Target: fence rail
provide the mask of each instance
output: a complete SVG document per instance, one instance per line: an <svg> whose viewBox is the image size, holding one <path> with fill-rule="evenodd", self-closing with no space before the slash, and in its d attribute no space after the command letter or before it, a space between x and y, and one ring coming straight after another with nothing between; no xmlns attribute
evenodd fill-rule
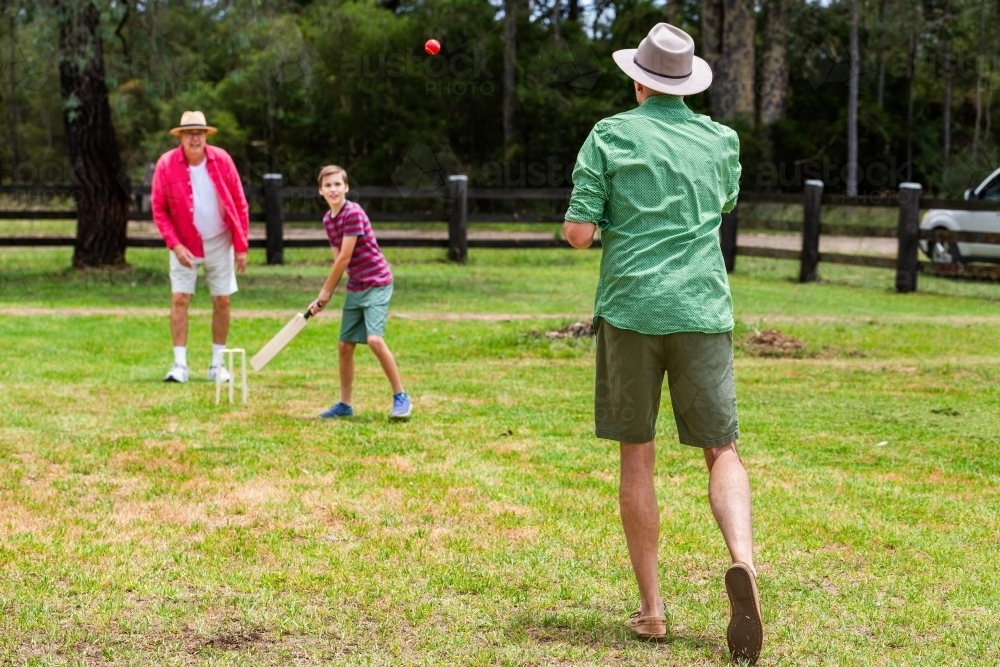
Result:
<svg viewBox="0 0 1000 667"><path fill-rule="evenodd" d="M728 272L734 270L737 255L799 260L801 282L816 281L819 262L896 269L896 291L905 292L916 290L918 272L947 276L1000 278L1000 266L925 263L918 260L920 240L954 243L1000 244L1000 233L919 230L920 210L1000 211L998 202L922 199L920 184L902 183L898 191L854 198L823 193L823 183L808 180L801 195L745 192L740 195L740 203L802 205L802 222L762 218L739 220L739 209L723 216L720 232L720 243ZM389 186L364 186L350 189L353 200L408 200L420 205L409 211L380 211L374 208L369 213L372 222L447 223L448 237L380 238L380 244L387 247L444 247L453 261L464 262L470 248L569 248L568 242L559 238L469 238L468 224L551 224L563 221L561 212L545 213L518 211L507 213L470 212L468 201L569 201L571 188L469 188L466 176L452 176L447 183L435 189L408 189ZM284 212L285 200L318 200L318 192L314 186L284 186L280 175L268 174L262 186L245 186L246 197L263 201L263 211L250 213L250 222L265 223L266 237L250 239L251 248L265 248L268 264L282 263L284 247L327 247L327 239L285 236L284 223L319 222L320 213ZM818 252L820 236L897 238L897 257ZM900 214L896 227L884 227L822 223L823 209L843 207L896 207ZM801 233L802 250L755 247L738 243L738 230L766 230ZM0 186L0 195L14 195L15 202L78 197L79 187L58 185L54 186ZM76 210L0 210L0 220L76 220ZM13 236L0 238L0 246L73 246L76 240L69 236ZM130 221L151 221L149 185L132 188L133 203L129 216ZM128 247L163 247L159 237L129 237Z"/></svg>

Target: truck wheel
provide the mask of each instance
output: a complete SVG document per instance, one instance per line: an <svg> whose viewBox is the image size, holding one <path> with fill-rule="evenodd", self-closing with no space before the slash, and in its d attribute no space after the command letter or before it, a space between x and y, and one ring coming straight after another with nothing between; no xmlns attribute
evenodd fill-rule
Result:
<svg viewBox="0 0 1000 667"><path fill-rule="evenodd" d="M961 264L963 259L955 242L933 241L928 241L931 261L936 264ZM932 231L951 231L943 227L937 227Z"/></svg>

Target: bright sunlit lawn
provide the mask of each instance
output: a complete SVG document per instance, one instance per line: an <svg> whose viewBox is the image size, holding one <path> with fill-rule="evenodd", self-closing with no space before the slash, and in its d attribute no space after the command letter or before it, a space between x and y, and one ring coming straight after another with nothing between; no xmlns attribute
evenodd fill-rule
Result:
<svg viewBox="0 0 1000 667"><path fill-rule="evenodd" d="M315 416L337 399L336 317L319 317L263 373L250 375L250 405L214 405L214 386L204 379L209 353L208 297L197 296L189 346L194 380L185 386L160 382L171 361L165 252L129 251L132 271L80 274L67 271L68 251L6 250L0 258L0 665L403 665L725 665L728 609L722 578L729 561L707 504L706 477L700 452L678 444L668 401L660 412L657 480L662 520L661 573L672 638L660 646L632 640L622 624L639 603L617 515L617 446L592 436L593 341L547 339L543 333L590 314L600 251L473 251L467 267L448 266L437 251L390 250L397 283L388 334L415 407L409 423L388 423L391 393L373 357L360 347L354 420L324 423ZM993 665L1000 659L1000 456L1000 286L923 278L917 294L894 295L891 271L820 266L824 281L800 287L792 263L741 258L731 281L738 318L736 367L743 454L752 481L767 665ZM230 344L253 352L314 297L328 265L328 252L298 251L284 268L264 267L258 253L236 296ZM760 356L744 339L755 330L773 327L806 345L788 356ZM469 314L520 316L470 319Z"/></svg>

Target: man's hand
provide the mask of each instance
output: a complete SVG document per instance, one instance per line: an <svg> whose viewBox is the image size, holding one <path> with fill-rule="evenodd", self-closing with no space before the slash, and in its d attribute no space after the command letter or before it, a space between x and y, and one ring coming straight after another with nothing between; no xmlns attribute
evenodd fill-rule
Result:
<svg viewBox="0 0 1000 667"><path fill-rule="evenodd" d="M312 316L316 315L324 309L331 299L332 293L322 290L315 301L310 305L308 309Z"/></svg>
<svg viewBox="0 0 1000 667"><path fill-rule="evenodd" d="M182 244L179 244L171 248L180 263L187 268L193 268L193 256L189 250Z"/></svg>
<svg viewBox="0 0 1000 667"><path fill-rule="evenodd" d="M247 253L235 253L235 264L236 272L243 275L246 271L247 265Z"/></svg>

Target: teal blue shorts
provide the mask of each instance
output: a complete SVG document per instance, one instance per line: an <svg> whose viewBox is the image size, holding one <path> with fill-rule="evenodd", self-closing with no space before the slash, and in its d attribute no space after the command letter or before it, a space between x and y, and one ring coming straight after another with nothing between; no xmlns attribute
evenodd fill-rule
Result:
<svg viewBox="0 0 1000 667"><path fill-rule="evenodd" d="M393 292L393 284L373 287L358 292L348 291L343 310L340 338L340 342L349 342L366 344L368 336L383 336L387 319L390 300Z"/></svg>

